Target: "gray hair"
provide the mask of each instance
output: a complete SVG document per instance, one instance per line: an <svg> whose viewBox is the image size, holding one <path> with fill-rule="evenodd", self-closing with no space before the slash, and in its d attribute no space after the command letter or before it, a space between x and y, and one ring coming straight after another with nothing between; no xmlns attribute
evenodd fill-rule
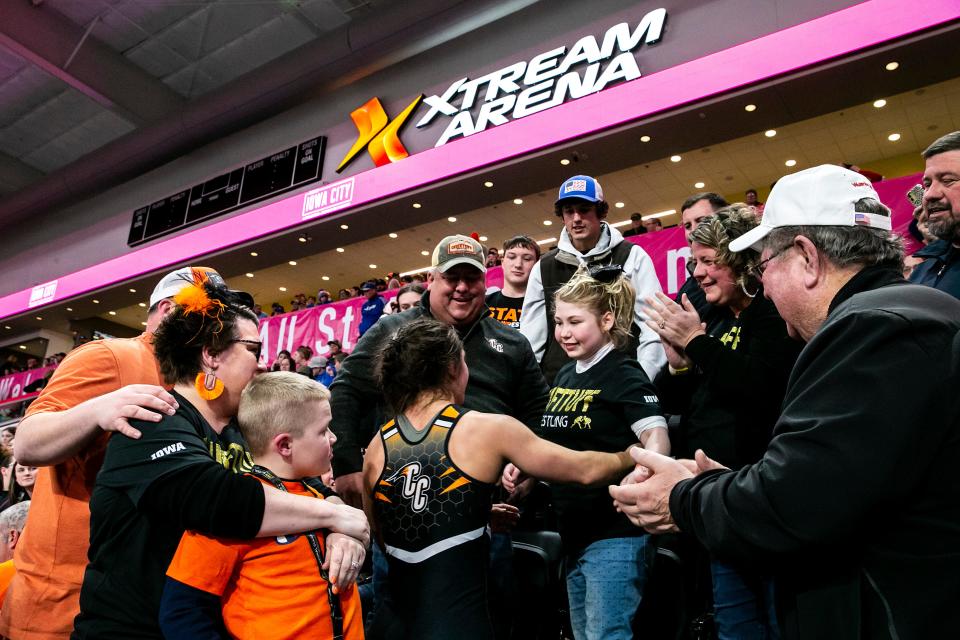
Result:
<svg viewBox="0 0 960 640"><path fill-rule="evenodd" d="M836 267L884 265L902 269L904 252L902 238L886 230L856 225L858 226L788 226L776 228L763 240L763 248L771 248L775 251L790 244L796 236L801 235L809 239ZM890 209L874 198L863 198L855 204L855 212L891 217Z"/></svg>
<svg viewBox="0 0 960 640"><path fill-rule="evenodd" d="M922 152L922 157L925 159L947 152L960 150L960 131L956 131L944 135L936 140Z"/></svg>
<svg viewBox="0 0 960 640"><path fill-rule="evenodd" d="M27 500L9 507L0 513L0 533L5 534L12 530L22 532L26 522L27 516L31 501Z"/></svg>

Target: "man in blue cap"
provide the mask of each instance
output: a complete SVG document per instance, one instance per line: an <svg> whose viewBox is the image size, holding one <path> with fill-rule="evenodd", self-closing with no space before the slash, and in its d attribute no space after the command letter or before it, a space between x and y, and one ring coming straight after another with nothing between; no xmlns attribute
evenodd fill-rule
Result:
<svg viewBox="0 0 960 640"><path fill-rule="evenodd" d="M560 188L554 214L561 218L564 226L557 248L545 254L533 269L529 279L522 310L520 330L529 340L546 378L551 384L558 371L570 359L554 339L554 324L551 310L555 291L568 281L581 265L590 265L619 264L628 276L637 294L634 315L632 351L651 380L667 361L658 336L644 323L643 300L662 290L651 259L641 247L625 241L620 232L605 222L609 206L604 199L601 186L595 178L578 174L565 181Z"/></svg>

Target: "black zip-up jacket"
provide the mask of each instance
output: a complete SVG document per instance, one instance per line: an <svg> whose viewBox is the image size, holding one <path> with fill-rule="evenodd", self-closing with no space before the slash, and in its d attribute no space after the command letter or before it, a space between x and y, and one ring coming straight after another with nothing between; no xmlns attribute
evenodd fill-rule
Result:
<svg viewBox="0 0 960 640"><path fill-rule="evenodd" d="M910 640L957 637L960 624L960 476L955 469L960 458L960 302L941 291L906 284L897 270L871 266L857 274L835 296L825 322L801 353L789 381L782 412L764 459L737 472L709 472L678 484L671 493L670 511L680 529L692 534L714 554L728 561L759 564L774 572L779 621L785 640L887 638ZM742 401L752 401L748 390Z"/></svg>
<svg viewBox="0 0 960 640"><path fill-rule="evenodd" d="M679 427L671 436L672 449L678 457L691 458L696 449L701 448L713 459L734 470L759 460L766 449L779 415L788 377L803 344L789 337L785 324L771 301L764 298L762 289L736 320L727 309L708 305L703 319L707 324L707 334L696 337L686 346L686 353L695 366L687 374L671 375L666 368L655 379L661 406L665 412L681 415ZM721 342L721 335L738 325L736 350Z"/></svg>
<svg viewBox="0 0 960 640"><path fill-rule="evenodd" d="M510 415L534 430L538 429L549 390L528 341L519 331L505 326L490 316L485 308L474 324L460 333L469 370L469 377L464 406L477 411ZM432 317L429 307L429 290L421 298L421 305L401 313L384 316L365 333L354 350L343 362L340 371L331 386L332 431L338 436L334 448L333 469L335 477L361 471L363 461L361 449L365 448L386 417L384 400L374 378L375 359L385 341L403 325L423 316Z"/></svg>
<svg viewBox="0 0 960 640"><path fill-rule="evenodd" d="M945 292L960 299L960 249L945 240L939 240L916 252L913 256L925 258L924 262L916 266L910 276L910 283L929 286Z"/></svg>

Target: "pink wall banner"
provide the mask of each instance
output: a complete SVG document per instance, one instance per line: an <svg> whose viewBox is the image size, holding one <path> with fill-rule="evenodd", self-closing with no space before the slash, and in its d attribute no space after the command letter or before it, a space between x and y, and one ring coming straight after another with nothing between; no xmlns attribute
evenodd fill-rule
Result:
<svg viewBox="0 0 960 640"><path fill-rule="evenodd" d="M28 393L23 390L32 383L45 377L48 372L52 371L56 367L42 367L12 374L0 378L0 406L33 398L40 394L38 391Z"/></svg>
<svg viewBox="0 0 960 640"><path fill-rule="evenodd" d="M342 206L341 211L378 201L485 167L701 100L898 39L960 18L960 4L955 0L925 0L922 11L901 0L870 0L754 40L642 77L417 154L403 160L357 174L349 185L337 183L334 189L312 191L308 203L303 192L226 219L59 277L49 299L45 286L39 295L30 288L0 297L0 318L28 311L31 298L45 304L66 300L94 290L304 224L304 218L323 217Z"/></svg>

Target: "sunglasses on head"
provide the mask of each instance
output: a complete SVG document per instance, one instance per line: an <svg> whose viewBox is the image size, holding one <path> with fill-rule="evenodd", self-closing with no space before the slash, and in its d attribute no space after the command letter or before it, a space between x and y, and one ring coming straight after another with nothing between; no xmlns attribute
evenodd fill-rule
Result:
<svg viewBox="0 0 960 640"><path fill-rule="evenodd" d="M594 279L606 284L614 282L620 277L623 272L623 266L616 264L608 265L595 265L588 268L588 274Z"/></svg>

